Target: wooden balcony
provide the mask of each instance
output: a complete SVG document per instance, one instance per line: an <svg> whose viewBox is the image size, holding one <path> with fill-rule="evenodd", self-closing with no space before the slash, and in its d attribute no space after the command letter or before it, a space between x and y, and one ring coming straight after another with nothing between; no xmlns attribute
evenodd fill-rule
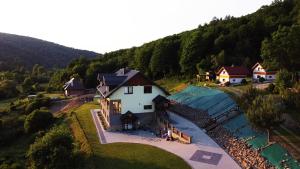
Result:
<svg viewBox="0 0 300 169"><path fill-rule="evenodd" d="M119 100L115 100L101 99L100 102L101 108L104 115L106 119L109 119L110 116L116 115L120 115L121 113L121 101Z"/></svg>

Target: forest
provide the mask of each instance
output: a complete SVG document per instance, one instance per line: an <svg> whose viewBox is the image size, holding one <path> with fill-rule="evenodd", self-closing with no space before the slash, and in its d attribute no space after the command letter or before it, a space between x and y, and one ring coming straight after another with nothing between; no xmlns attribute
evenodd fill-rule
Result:
<svg viewBox="0 0 300 169"><path fill-rule="evenodd" d="M76 49L67 47L50 42L34 38L4 33L0 33L0 71L11 71L23 67L27 69L31 68L36 64L41 65L48 69L65 67L72 59L79 58L80 56L84 56L88 58L92 58L101 55L90 51Z"/></svg>
<svg viewBox="0 0 300 169"><path fill-rule="evenodd" d="M207 24L199 25L196 29L169 36L150 42L146 43L141 46L127 49L122 49L104 54L99 58L91 60L82 58L74 60L66 69L57 71L51 80L50 86L55 88L61 85L56 82L64 82L71 76L75 74L82 78L87 87L96 87L96 75L100 72L104 73L114 71L122 67L136 68L152 79L159 79L165 77L176 76L193 77L196 73L210 70L215 71L222 66L241 65L250 68L257 62L261 62L269 69L286 69L292 72L300 71L300 58L299 54L300 38L300 2L296 0L277 0L268 6L263 6L258 10L255 13L240 17L227 16L224 18L213 18L211 22Z"/></svg>
<svg viewBox="0 0 300 169"><path fill-rule="evenodd" d="M0 101L14 99L7 102L5 109L0 106L0 147L4 151L0 151L0 168L42 168L46 166L50 168L83 168L85 157L80 153L78 144L74 140L66 124L71 117L54 117L49 109L56 99L42 94L50 94L54 91L62 93L62 85L72 77L81 78L86 88L95 88L97 84L97 73L110 73L122 67L130 67L140 71L153 80L165 78L189 79L194 78L197 73L202 73L206 71L217 71L221 66L240 65L250 68L257 62L261 62L268 70L279 70L274 84L262 92L250 88L241 96L240 103L251 122L263 128L277 125L282 122L276 117L281 117L280 112L284 110L295 111L299 109L299 94L289 89L295 88L299 92L299 83L293 78L299 76L300 66L300 0L275 0L271 5L262 7L254 13L240 17L227 16L223 18L214 18L209 23L200 25L196 29L169 36L146 43L141 46L109 52L102 55L87 51L80 51L44 42L33 38L27 41L25 37L15 37L11 35L0 34ZM269 111L276 114L271 114L273 125L259 119L266 119L264 112ZM20 41L29 42L25 49ZM273 102L280 103L277 109L273 107ZM29 99L27 95L35 95L35 99ZM33 64L32 60L36 60L38 64ZM283 98L278 98L279 93Z"/></svg>

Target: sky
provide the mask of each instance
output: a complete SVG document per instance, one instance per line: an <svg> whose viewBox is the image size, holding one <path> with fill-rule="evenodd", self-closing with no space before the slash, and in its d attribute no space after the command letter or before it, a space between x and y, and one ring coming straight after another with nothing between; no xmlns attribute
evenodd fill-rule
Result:
<svg viewBox="0 0 300 169"><path fill-rule="evenodd" d="M94 51L99 53L103 53L125 48L129 48L135 46L139 46L145 43L167 36L196 28L201 24L208 23L213 17L224 18L227 14L236 17L252 13L259 9L262 5L269 5L274 0L0 0L0 32L29 36L53 42L70 47Z"/></svg>

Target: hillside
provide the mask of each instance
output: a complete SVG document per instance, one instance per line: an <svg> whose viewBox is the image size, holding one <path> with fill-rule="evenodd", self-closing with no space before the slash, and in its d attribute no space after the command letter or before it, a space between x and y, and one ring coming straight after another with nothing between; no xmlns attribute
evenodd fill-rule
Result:
<svg viewBox="0 0 300 169"><path fill-rule="evenodd" d="M92 58L98 55L97 53L89 51L84 50L80 50L64 46L50 42L34 38L23 36L14 35L12 34L0 33L0 71L13 68L19 65L27 67L31 67L35 64L40 64L47 68L58 67L63 67L67 65L70 61L79 57L84 56L88 58Z"/></svg>
<svg viewBox="0 0 300 169"><path fill-rule="evenodd" d="M242 65L251 68L257 62L264 62L267 68L281 69L285 68L293 72L300 67L299 53L298 48L300 40L299 30L300 16L300 4L298 0L286 0L282 1L278 0L267 6L263 6L254 13L240 17L225 16L224 18L215 18L209 23L203 25L199 25L196 29L172 35L150 42L146 43L142 46L119 50L104 54L104 57L97 59L92 63L90 68L96 71L109 72L113 71L121 67L128 66L140 70L148 76L155 79L159 79L166 76L176 76L180 75L189 76L194 76L199 71L217 70L221 66Z"/></svg>

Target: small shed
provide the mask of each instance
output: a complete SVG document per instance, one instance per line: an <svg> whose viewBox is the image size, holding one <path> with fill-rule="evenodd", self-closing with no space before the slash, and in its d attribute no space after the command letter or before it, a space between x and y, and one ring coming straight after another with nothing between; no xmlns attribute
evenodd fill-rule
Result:
<svg viewBox="0 0 300 169"><path fill-rule="evenodd" d="M154 102L156 110L164 110L169 107L169 100L166 98L160 95L156 96L152 101Z"/></svg>
<svg viewBox="0 0 300 169"><path fill-rule="evenodd" d="M70 95L76 96L81 95L85 93L85 89L83 85L81 80L77 78L72 78L67 82L65 83L63 87L65 92L65 96L72 96Z"/></svg>

